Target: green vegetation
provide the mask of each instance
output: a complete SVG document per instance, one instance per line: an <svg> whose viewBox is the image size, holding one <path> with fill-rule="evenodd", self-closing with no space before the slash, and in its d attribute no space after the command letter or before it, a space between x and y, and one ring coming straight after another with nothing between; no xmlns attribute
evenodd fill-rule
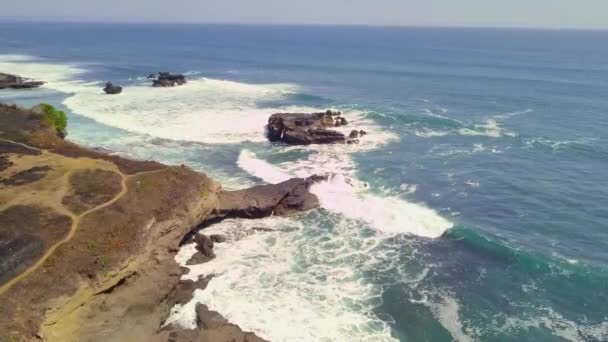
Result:
<svg viewBox="0 0 608 342"><path fill-rule="evenodd" d="M43 110L49 123L56 129L57 133L61 136L65 136L67 125L67 117L64 111L57 110L56 108L51 105L47 104L40 104Z"/></svg>

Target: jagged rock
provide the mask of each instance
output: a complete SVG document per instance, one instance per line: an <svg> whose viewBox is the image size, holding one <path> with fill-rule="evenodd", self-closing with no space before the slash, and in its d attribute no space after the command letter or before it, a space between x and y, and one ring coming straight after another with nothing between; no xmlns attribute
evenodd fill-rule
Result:
<svg viewBox="0 0 608 342"><path fill-rule="evenodd" d="M363 136L367 134L367 132L363 130L360 130L359 133L360 136Z"/></svg>
<svg viewBox="0 0 608 342"><path fill-rule="evenodd" d="M121 93L123 88L120 86L113 85L111 82L107 82L103 90L106 94L119 94Z"/></svg>
<svg viewBox="0 0 608 342"><path fill-rule="evenodd" d="M0 73L0 89L29 89L36 88L41 86L46 82L38 81L30 81L22 77L10 74Z"/></svg>
<svg viewBox="0 0 608 342"><path fill-rule="evenodd" d="M338 127L348 125L348 121L343 117L337 117L334 123L334 126Z"/></svg>
<svg viewBox="0 0 608 342"><path fill-rule="evenodd" d="M270 141L281 141L293 145L323 144L338 143L346 143L346 136L342 133L328 128L336 126L336 122L342 122L341 112L333 112L329 111L318 113L279 113L271 115L268 121L267 130L267 136Z"/></svg>
<svg viewBox="0 0 608 342"><path fill-rule="evenodd" d="M196 249L200 252L205 256L209 258L214 258L215 256L213 249L214 244L212 240L207 235L201 234L197 234L193 237L196 244L197 244Z"/></svg>
<svg viewBox="0 0 608 342"><path fill-rule="evenodd" d="M355 130L352 130L349 135L349 139L357 139L359 136L359 131Z"/></svg>
<svg viewBox="0 0 608 342"><path fill-rule="evenodd" d="M347 141L347 144L359 144L360 140L359 142L359 139L351 139Z"/></svg>
<svg viewBox="0 0 608 342"><path fill-rule="evenodd" d="M289 216L301 211L310 210L319 206L318 198L313 194L309 192L310 185L328 178L316 175L305 179L301 178L294 178L278 184L255 186L249 189L234 191L224 191L219 194L219 198L220 204L218 209L212 214L211 218L215 220L227 218L261 218L273 215Z"/></svg>

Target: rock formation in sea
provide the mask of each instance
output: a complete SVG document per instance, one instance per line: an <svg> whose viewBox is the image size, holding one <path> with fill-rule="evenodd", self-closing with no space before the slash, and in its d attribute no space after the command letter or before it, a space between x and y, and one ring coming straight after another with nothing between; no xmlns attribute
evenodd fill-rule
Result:
<svg viewBox="0 0 608 342"><path fill-rule="evenodd" d="M0 71L0 89L29 89L36 88L41 86L46 82L38 81L34 81L18 76L10 74L2 73Z"/></svg>
<svg viewBox="0 0 608 342"><path fill-rule="evenodd" d="M198 231L220 220L231 217L252 218L273 215L288 215L318 207L318 199L307 190L312 183L324 178L295 179L275 185L265 185L237 191L224 191L216 181L185 166L168 166L152 161L136 161L84 148L63 139L47 111L31 110L0 104L0 273L0 341L215 341L263 341L258 336L243 331L203 305L196 306L198 329L186 330L174 325L162 326L173 306L189 301L195 289L205 287L210 277L200 278L196 282L180 280L184 271L174 260L181 243L194 238L200 252L200 262L214 258L213 246L226 240L223 236L203 236Z"/></svg>
<svg viewBox="0 0 608 342"><path fill-rule="evenodd" d="M153 79L153 87L172 87L178 85L182 85L187 83L186 77L182 74L174 74L167 72L159 72L158 75L152 74L148 75L148 79Z"/></svg>
<svg viewBox="0 0 608 342"><path fill-rule="evenodd" d="M112 82L107 82L104 87L103 90L106 94L119 94L121 93L123 88L120 86L112 84Z"/></svg>
<svg viewBox="0 0 608 342"><path fill-rule="evenodd" d="M354 138L348 137L342 132L329 128L344 126L348 125L348 121L343 117L341 112L328 110L326 112L314 113L277 113L271 115L266 126L268 139L273 142L281 142L292 145L326 144L339 143L351 143L358 142Z"/></svg>

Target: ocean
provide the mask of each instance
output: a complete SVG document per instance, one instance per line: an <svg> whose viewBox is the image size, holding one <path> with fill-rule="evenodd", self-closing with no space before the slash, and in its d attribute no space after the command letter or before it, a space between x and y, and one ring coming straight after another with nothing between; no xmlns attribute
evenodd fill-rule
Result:
<svg viewBox="0 0 608 342"><path fill-rule="evenodd" d="M228 242L216 245L216 260L192 267L188 277L217 273L205 291L197 290L191 303L174 308L171 319L186 327L193 325L194 304L200 301L241 327L273 341L608 341L608 31L302 26L0 23L0 71L47 80L47 86L33 91L0 91L0 102L30 106L44 101L65 110L69 115L68 139L83 145L106 149L125 156L187 165L222 182L224 188L235 189L318 173L331 175L330 180L312 187L323 208L292 218L273 217L254 221L228 220L207 229L228 235ZM330 109L342 110L353 128L367 130L359 145L289 147L270 143L263 137L268 115L278 112L309 112ZM188 85L167 89L152 88L145 76L162 70L187 74ZM106 80L126 87L121 95L109 96L100 91ZM183 262L193 249L186 244L176 258Z"/></svg>

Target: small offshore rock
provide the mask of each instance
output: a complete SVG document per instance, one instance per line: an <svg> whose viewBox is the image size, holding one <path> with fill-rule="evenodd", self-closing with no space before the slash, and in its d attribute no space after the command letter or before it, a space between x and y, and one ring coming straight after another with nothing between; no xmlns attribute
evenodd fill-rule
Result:
<svg viewBox="0 0 608 342"><path fill-rule="evenodd" d="M360 133L356 130L352 130L349 135L349 138L352 139L356 139L358 138Z"/></svg>
<svg viewBox="0 0 608 342"><path fill-rule="evenodd" d="M111 82L107 82L103 90L106 94L119 94L121 93L123 88L120 86L113 85Z"/></svg>

